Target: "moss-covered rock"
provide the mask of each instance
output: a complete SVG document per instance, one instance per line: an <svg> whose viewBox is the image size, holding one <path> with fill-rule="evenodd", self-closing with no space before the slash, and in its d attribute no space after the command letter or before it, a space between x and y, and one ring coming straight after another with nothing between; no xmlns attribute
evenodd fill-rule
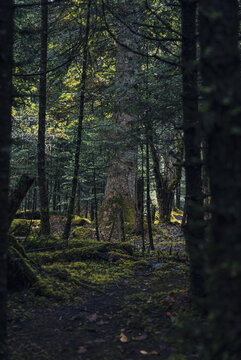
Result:
<svg viewBox="0 0 241 360"><path fill-rule="evenodd" d="M91 223L91 221L87 218L80 217L78 216L74 216L73 220L72 221L72 226L78 226L78 227L86 225L90 225Z"/></svg>
<svg viewBox="0 0 241 360"><path fill-rule="evenodd" d="M82 226L78 226L72 231L71 236L74 238L81 239L86 240L84 239L92 238L94 235L94 229L88 227L88 228Z"/></svg>
<svg viewBox="0 0 241 360"><path fill-rule="evenodd" d="M27 210L25 211L18 211L15 216L16 219L23 219L36 220L40 220L40 211L37 211Z"/></svg>
<svg viewBox="0 0 241 360"><path fill-rule="evenodd" d="M14 219L10 227L9 233L15 236L19 236L23 237L29 235L31 232L31 234L36 233L39 231L40 224L40 220L34 220L18 219Z"/></svg>
<svg viewBox="0 0 241 360"><path fill-rule="evenodd" d="M115 253L120 253L125 257L129 257L133 255L133 247L128 243L112 243L108 242L102 243L95 241L82 241L76 242L71 241L69 247L63 250L52 251L38 252L31 254L31 259L35 261L38 265L47 264L52 264L56 262L64 262L66 263L84 260L111 260L111 256Z"/></svg>

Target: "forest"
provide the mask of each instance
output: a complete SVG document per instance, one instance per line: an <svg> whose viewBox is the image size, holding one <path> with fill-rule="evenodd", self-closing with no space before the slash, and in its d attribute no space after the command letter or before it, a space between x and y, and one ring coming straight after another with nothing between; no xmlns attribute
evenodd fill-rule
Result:
<svg viewBox="0 0 241 360"><path fill-rule="evenodd" d="M0 5L0 360L140 360L148 358L163 360L241 360L241 106L240 39L241 1L234 0L1 0Z"/></svg>

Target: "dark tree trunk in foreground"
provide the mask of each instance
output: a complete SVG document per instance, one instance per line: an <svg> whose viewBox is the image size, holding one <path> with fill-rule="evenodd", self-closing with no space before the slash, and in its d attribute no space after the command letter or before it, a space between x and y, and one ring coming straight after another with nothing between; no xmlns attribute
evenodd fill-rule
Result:
<svg viewBox="0 0 241 360"><path fill-rule="evenodd" d="M11 130L11 99L12 95L11 82L12 58L13 15L12 11L13 7L13 2L10 0L1 0L0 5L0 127L1 125L0 132L0 360L7 360L7 347L6 343L7 323L7 319L6 315L7 309L7 249L8 243L7 239L8 223L8 201L9 179L10 138Z"/></svg>
<svg viewBox="0 0 241 360"><path fill-rule="evenodd" d="M201 52L201 68L204 86L202 89L204 101L203 120L207 144L207 165L210 178L211 200L211 219L210 234L208 240L208 297L210 336L208 348L209 352L204 359L235 360L240 359L241 349L241 293L240 288L241 276L241 179L241 97L239 31L239 5L237 0L200 0L200 30Z"/></svg>
<svg viewBox="0 0 241 360"><path fill-rule="evenodd" d="M49 209L48 192L46 176L45 151L45 139L46 117L46 77L47 63L48 29L48 6L45 0L41 0L41 49L40 70L41 74L40 77L39 100L39 116L38 139L38 178L39 188L40 204L41 226L41 235L49 235L50 233Z"/></svg>
<svg viewBox="0 0 241 360"><path fill-rule="evenodd" d="M203 208L203 199L202 190L201 171L200 130L198 108L198 101L196 53L197 46L196 41L196 0L182 0L182 58L183 80L183 123L184 133L185 155L186 187L186 212L187 222L184 229L188 252L190 257L190 266L191 290L194 302L200 301L200 298L204 296L204 280L203 276L204 262L204 231Z"/></svg>
<svg viewBox="0 0 241 360"><path fill-rule="evenodd" d="M90 16L91 0L89 0L88 3L87 14L85 35L83 51L83 56L82 75L80 87L80 102L79 117L78 128L76 136L76 144L74 166L74 172L72 181L72 185L70 197L68 207L67 214L67 218L63 235L64 240L68 240L70 234L72 218L74 211L75 200L78 181L79 167L80 150L82 138L82 133L84 113L85 97L86 80L87 76L88 58L88 45L90 25Z"/></svg>
<svg viewBox="0 0 241 360"><path fill-rule="evenodd" d="M35 179L30 177L26 175L22 175L16 187L12 193L9 199L8 221L8 228L10 227L11 223L14 218L16 213L20 206L28 191L32 185Z"/></svg>

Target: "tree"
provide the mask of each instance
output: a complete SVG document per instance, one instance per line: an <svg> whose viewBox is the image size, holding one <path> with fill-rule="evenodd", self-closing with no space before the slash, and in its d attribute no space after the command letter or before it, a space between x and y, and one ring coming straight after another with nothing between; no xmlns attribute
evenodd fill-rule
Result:
<svg viewBox="0 0 241 360"><path fill-rule="evenodd" d="M12 81L12 51L13 29L13 2L10 0L3 0L0 4L0 112L1 120L0 143L0 218L0 359L7 359L7 348L6 343L7 321L6 315L7 301L7 251L8 243L7 239L8 223L8 201L9 179L10 142L11 126L11 113L12 91L11 83Z"/></svg>
<svg viewBox="0 0 241 360"><path fill-rule="evenodd" d="M239 5L237 0L200 0L200 29L202 88L203 103L202 110L202 118L207 147L207 166L210 179L211 199L211 214L209 234L207 239L208 245L208 260L207 281L210 336L208 350L205 359L236 360L240 359L241 349L240 337L241 333L241 321L240 294L241 272L240 264L241 258L241 247L240 243L241 233L241 163L240 159L241 153L241 97L239 33Z"/></svg>
<svg viewBox="0 0 241 360"><path fill-rule="evenodd" d="M48 5L45 0L41 0L41 48L40 71L40 76L39 99L39 114L38 137L38 179L39 187L40 203L41 225L41 233L44 235L49 235L50 233L49 208L48 191L46 175L45 154L45 140L46 118L46 83L47 59L48 37Z"/></svg>
<svg viewBox="0 0 241 360"><path fill-rule="evenodd" d="M188 252L190 257L190 269L191 289L194 301L200 305L200 299L205 295L204 284L204 242L203 197L202 193L201 164L201 152L200 148L201 140L200 127L198 109L197 60L197 53L196 15L197 5L196 0L184 0L181 2L182 14L182 72L183 94L183 122L185 153L186 194L186 208L187 224L184 226Z"/></svg>
<svg viewBox="0 0 241 360"><path fill-rule="evenodd" d="M68 240L70 232L72 216L74 211L75 198L76 194L78 179L79 167L80 149L82 137L82 132L84 112L85 100L85 92L87 72L88 62L88 46L90 26L90 20L91 0L89 0L87 7L86 26L84 43L83 50L82 79L81 77L80 92L80 102L79 115L78 128L76 136L76 147L75 151L74 172L72 182L71 194L70 196L67 215L67 220L65 226L63 237L66 240Z"/></svg>
<svg viewBox="0 0 241 360"><path fill-rule="evenodd" d="M102 207L102 219L106 221L110 220L114 221L113 216L119 218L119 223L122 223L123 217L125 221L134 221L135 215L136 191L137 159L137 146L131 136L131 132L135 129L137 117L133 109L136 100L135 81L135 76L139 69L139 57L125 47L137 49L139 45L138 40L122 23L118 23L116 28L118 42L116 46L116 77L115 84L117 89L115 101L114 120L116 127L114 134L112 136L112 140L120 146L115 146L115 150L110 161L104 200ZM139 8L137 4L131 6L125 1L121 1L118 5L120 8L120 14L130 19L135 15L138 19L139 14L138 12Z"/></svg>

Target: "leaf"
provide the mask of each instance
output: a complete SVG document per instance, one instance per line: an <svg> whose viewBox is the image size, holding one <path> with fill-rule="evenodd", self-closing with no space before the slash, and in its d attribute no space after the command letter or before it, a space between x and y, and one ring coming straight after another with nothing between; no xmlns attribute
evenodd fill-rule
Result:
<svg viewBox="0 0 241 360"><path fill-rule="evenodd" d="M121 333L120 336L120 341L124 343L128 342L128 339L124 333Z"/></svg>
<svg viewBox="0 0 241 360"><path fill-rule="evenodd" d="M142 350L139 352L143 355L149 355L150 356L155 355L159 355L159 353L157 351L153 350L150 352L145 351L147 350Z"/></svg>
<svg viewBox="0 0 241 360"><path fill-rule="evenodd" d="M78 354L83 354L87 352L87 351L86 347L82 346L80 346L77 351Z"/></svg>
<svg viewBox="0 0 241 360"><path fill-rule="evenodd" d="M95 322L97 319L97 314L95 313L90 315L86 318L90 321L88 322Z"/></svg>
<svg viewBox="0 0 241 360"><path fill-rule="evenodd" d="M148 352L144 350L140 350L140 353L143 355L148 355Z"/></svg>
<svg viewBox="0 0 241 360"><path fill-rule="evenodd" d="M148 335L145 333L141 334L143 335L138 336L134 336L133 335L132 340L137 341L142 341L147 339Z"/></svg>
<svg viewBox="0 0 241 360"><path fill-rule="evenodd" d="M153 350L148 354L151 355L159 355L159 353L157 351Z"/></svg>

